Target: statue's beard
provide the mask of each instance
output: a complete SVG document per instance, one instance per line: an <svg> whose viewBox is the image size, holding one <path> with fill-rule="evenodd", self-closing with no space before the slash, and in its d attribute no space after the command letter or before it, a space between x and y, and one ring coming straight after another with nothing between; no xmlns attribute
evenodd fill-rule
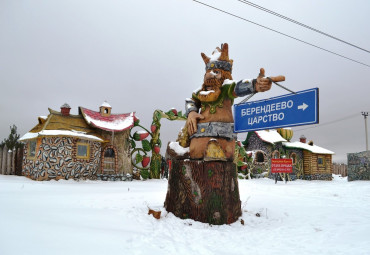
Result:
<svg viewBox="0 0 370 255"><path fill-rule="evenodd" d="M202 86L202 90L199 92L198 97L201 102L212 102L217 100L221 93L222 81L223 80L212 78L214 79L209 79L205 80Z"/></svg>

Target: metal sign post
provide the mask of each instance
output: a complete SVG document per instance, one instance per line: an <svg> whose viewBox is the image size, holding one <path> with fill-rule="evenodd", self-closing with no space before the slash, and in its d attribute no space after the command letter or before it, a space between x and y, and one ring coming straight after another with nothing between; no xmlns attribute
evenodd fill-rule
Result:
<svg viewBox="0 0 370 255"><path fill-rule="evenodd" d="M319 89L317 88L301 91L294 94L288 94L268 99L251 102L247 102L234 105L234 132L245 132L268 129L272 129L284 127L288 127L313 124L319 123Z"/></svg>

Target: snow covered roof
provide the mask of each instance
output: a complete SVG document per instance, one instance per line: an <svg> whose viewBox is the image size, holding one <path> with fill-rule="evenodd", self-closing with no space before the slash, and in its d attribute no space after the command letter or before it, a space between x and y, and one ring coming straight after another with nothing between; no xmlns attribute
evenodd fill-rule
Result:
<svg viewBox="0 0 370 255"><path fill-rule="evenodd" d="M29 133L27 133L21 137L20 136L19 141L23 141L36 138L40 135L37 133L27 132Z"/></svg>
<svg viewBox="0 0 370 255"><path fill-rule="evenodd" d="M316 145L311 145L297 141L298 142L283 142L283 145L286 147L291 148L295 148L304 149L316 154L335 154L335 153L329 150L323 148Z"/></svg>
<svg viewBox="0 0 370 255"><path fill-rule="evenodd" d="M20 138L21 141L32 139L43 136L66 136L77 137L83 139L97 141L102 142L106 142L98 133L95 129L90 127L86 122L82 115L73 115L71 114L67 116L61 114L60 112L49 109L50 114L45 118L38 118L38 124L27 133Z"/></svg>
<svg viewBox="0 0 370 255"><path fill-rule="evenodd" d="M266 142L273 144L279 142L287 142L287 140L282 137L281 136L276 130L272 130L266 131L267 130L263 130L261 131L255 131L255 132L260 139Z"/></svg>
<svg viewBox="0 0 370 255"><path fill-rule="evenodd" d="M134 125L134 112L122 114L112 114L109 116L103 116L98 112L81 107L80 106L80 110L84 118L88 124L92 126L102 130L119 132L130 128Z"/></svg>
<svg viewBox="0 0 370 255"><path fill-rule="evenodd" d="M84 132L74 130L68 131L70 130L42 130L42 131L35 133L29 132L27 133L19 139L19 141L23 141L36 138L42 136L69 136L96 141L103 142L104 140L98 137L93 135L89 135Z"/></svg>
<svg viewBox="0 0 370 255"><path fill-rule="evenodd" d="M113 108L108 104L110 103L108 103L105 101L104 101L101 106L102 107L108 107Z"/></svg>
<svg viewBox="0 0 370 255"><path fill-rule="evenodd" d="M270 130L268 131L265 130L261 131L254 131L260 139L264 141L269 143L274 144L278 142L282 142L283 146L290 148L295 148L307 150L313 153L318 154L335 154L335 153L331 151L316 145L311 145L297 141L295 142L289 142L285 139L275 130Z"/></svg>

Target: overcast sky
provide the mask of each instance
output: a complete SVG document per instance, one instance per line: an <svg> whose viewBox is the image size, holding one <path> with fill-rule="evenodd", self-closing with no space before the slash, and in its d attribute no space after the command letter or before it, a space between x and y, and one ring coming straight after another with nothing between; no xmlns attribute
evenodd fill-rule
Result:
<svg viewBox="0 0 370 255"><path fill-rule="evenodd" d="M48 114L48 107L58 111L66 101L72 108L71 113L77 114L78 105L95 110L106 100L112 107L113 114L135 111L144 126L149 127L154 109L168 110L173 107L184 111L184 99L191 96L192 91L201 85L204 73L204 64L199 53L211 54L215 47L226 41L229 45L229 57L234 59L233 76L235 80L257 77L260 67L264 67L267 76L286 75L286 81L282 84L295 91L318 87L320 91L320 125L294 127L293 142L303 134L317 145L335 152L334 162L346 162L348 153L366 150L364 119L360 111L370 111L370 68L296 41L255 25L213 10L190 0L106 0L102 1L86 0L41 1L0 0L0 114L1 118L0 141L9 135L9 125L15 124L22 136L37 123L37 116ZM370 50L370 1L312 0L262 0L254 2L264 7L361 47ZM370 65L370 54L278 18L235 0L204 0L204 2L260 24L326 49ZM164 143L176 139L177 134L184 122L173 122L162 120L161 136ZM278 87L273 87L270 91L256 95L252 101L288 93ZM239 134L239 139L244 139L247 134ZM326 124L341 119L346 119L332 124Z"/></svg>

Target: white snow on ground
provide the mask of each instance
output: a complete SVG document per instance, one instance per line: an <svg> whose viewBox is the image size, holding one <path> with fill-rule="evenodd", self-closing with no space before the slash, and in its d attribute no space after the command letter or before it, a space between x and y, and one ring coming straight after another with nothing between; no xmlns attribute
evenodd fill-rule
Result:
<svg viewBox="0 0 370 255"><path fill-rule="evenodd" d="M214 226L189 220L182 220L162 209L168 183L164 180L135 181L130 182L74 181L55 181L35 182L24 177L0 175L0 254L70 254L121 254L254 254L370 254L370 182L362 181L349 182L344 178L336 177L332 182L322 181L297 181L285 183L266 179L240 180L239 184L245 224L237 222L230 225ZM162 210L161 220L157 220L147 213L149 208Z"/></svg>

